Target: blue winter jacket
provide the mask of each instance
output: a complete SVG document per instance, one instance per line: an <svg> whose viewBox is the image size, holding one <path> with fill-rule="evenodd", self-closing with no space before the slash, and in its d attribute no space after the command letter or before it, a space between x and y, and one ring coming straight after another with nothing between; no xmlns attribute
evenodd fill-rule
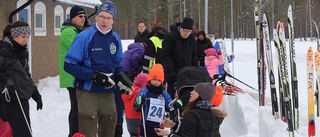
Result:
<svg viewBox="0 0 320 137"><path fill-rule="evenodd" d="M69 73L75 77L74 86L79 89L92 92L100 92L98 93L107 92L111 92L115 91L116 85L112 88L108 89L105 88L92 81L92 76L95 71L98 71L106 73L113 73L112 78L115 82L119 81L115 79L116 74L122 71L122 67L121 64L123 57L122 45L120 37L117 33L112 30L106 34L101 33L97 28L96 22L92 27L83 31L76 36L65 58L65 62L64 67L65 71Z"/></svg>
<svg viewBox="0 0 320 137"><path fill-rule="evenodd" d="M162 93L158 94L155 94L149 91L149 89L145 87L146 88L141 89L136 99L136 101L134 105L134 109L139 112L141 112L141 108L140 105L137 104L138 101L137 101L140 96L142 97L141 102L141 104L143 104L144 117L146 121L145 120L145 125L148 127L158 128L160 127L160 123L155 122L147 120L147 116L149 112L150 113L156 112L155 115L156 115L163 111L170 111L170 109L169 104L172 100L170 96L166 90L163 90ZM150 98L160 99L165 101L165 110L162 110L160 111L156 109L149 110L150 102ZM141 124L142 125L143 125L142 121Z"/></svg>
<svg viewBox="0 0 320 137"><path fill-rule="evenodd" d="M220 65L218 67L218 73L221 75L225 74L224 73L223 68L224 70L224 64ZM220 51L221 50L220 47L220 42L216 42L214 46L214 48L216 51ZM228 55L228 63L230 63L234 60L233 59L231 54L229 57Z"/></svg>

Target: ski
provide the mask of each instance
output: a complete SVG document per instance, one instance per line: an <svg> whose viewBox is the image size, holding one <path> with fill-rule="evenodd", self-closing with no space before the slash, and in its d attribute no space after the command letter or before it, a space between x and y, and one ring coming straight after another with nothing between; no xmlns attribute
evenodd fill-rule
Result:
<svg viewBox="0 0 320 137"><path fill-rule="evenodd" d="M284 122L285 120L285 112L283 100L283 92L282 83L281 74L282 76L281 71L280 64L282 59L280 58L282 57L281 54L282 51L281 51L279 38L277 30L279 29L275 29L274 28L273 33L274 44L277 50L276 49L277 53L278 54L276 54L278 58L278 75L279 91L279 99L280 113L280 117Z"/></svg>
<svg viewBox="0 0 320 137"><path fill-rule="evenodd" d="M260 12L260 2L259 0L255 0L255 11L254 9L255 15L255 25L256 37L257 55L257 66L258 82L259 100L259 106L264 106L263 94L264 90L264 82L263 71L264 65L262 51L261 35L260 28L259 18Z"/></svg>
<svg viewBox="0 0 320 137"><path fill-rule="evenodd" d="M314 108L314 71L313 54L312 47L309 47L307 55L307 69L308 87L308 136L310 137L314 137L315 135L315 125ZM316 53L315 58L319 58L319 54L317 54Z"/></svg>
<svg viewBox="0 0 320 137"><path fill-rule="evenodd" d="M263 37L264 35L263 42L264 44L262 45L265 45L267 61L269 74L271 96L272 102L272 115L273 115L275 119L277 119L279 118L279 114L277 98L276 89L274 73L273 63L272 56L272 50L270 40L269 28L268 24L268 20L266 15L264 12L263 17L262 25L263 33ZM265 100L264 102L266 102Z"/></svg>
<svg viewBox="0 0 320 137"><path fill-rule="evenodd" d="M318 88L319 82L318 84L319 80L318 77L319 75L320 77L320 73L318 76L318 72L317 75L316 84L315 97L316 100L315 101L317 108L316 106L317 113L317 117L319 117L320 113L320 109L319 105L320 107L319 92L319 86ZM315 21L313 20L311 21L314 23L316 31L317 48L318 52L320 50L319 47L320 46L319 43L319 32L318 27Z"/></svg>
<svg viewBox="0 0 320 137"><path fill-rule="evenodd" d="M296 131L299 127L299 109L298 90L298 81L297 76L295 50L294 39L294 35L293 18L292 7L293 6L289 5L288 10L287 17L288 15L288 25L289 43L290 59L291 77L292 95L293 113L293 122L294 128Z"/></svg>
<svg viewBox="0 0 320 137"><path fill-rule="evenodd" d="M281 76L283 84L283 94L284 92L283 99L285 107L285 117L287 121L288 125L289 136L293 137L294 135L293 127L292 114L292 109L290 93L289 81L288 74L287 58L286 53L286 43L285 36L284 27L283 23L280 23L279 29L278 31L281 51L281 60L280 64L281 68L281 72L282 76Z"/></svg>

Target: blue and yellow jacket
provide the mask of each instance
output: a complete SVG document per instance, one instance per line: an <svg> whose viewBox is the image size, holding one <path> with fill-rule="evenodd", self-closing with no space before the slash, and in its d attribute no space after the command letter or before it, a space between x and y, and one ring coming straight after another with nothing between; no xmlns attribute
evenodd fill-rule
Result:
<svg viewBox="0 0 320 137"><path fill-rule="evenodd" d="M65 62L64 67L65 71L69 73L75 77L74 85L76 88L91 92L100 92L98 93L107 92L111 92L115 91L116 85L112 88L108 89L105 88L92 81L92 76L95 71L98 71L106 73L113 73L112 78L115 82L119 80L115 79L116 74L122 71L121 62L123 58L123 54L122 45L120 37L117 33L112 30L106 34L101 33L97 28L96 22L92 27L83 31L76 36L65 58Z"/></svg>

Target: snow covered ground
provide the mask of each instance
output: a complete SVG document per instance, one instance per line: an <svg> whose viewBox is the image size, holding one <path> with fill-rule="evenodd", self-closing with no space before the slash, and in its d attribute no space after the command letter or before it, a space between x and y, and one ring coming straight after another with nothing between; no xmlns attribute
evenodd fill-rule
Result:
<svg viewBox="0 0 320 137"><path fill-rule="evenodd" d="M288 125L280 120L274 120L274 119L271 113L271 106L269 105L260 108L257 101L247 94L239 94L236 96L225 96L222 108L226 110L228 114L223 123L220 130L222 137L284 137L289 135L286 129ZM68 133L68 115L70 106L68 94L67 90L59 88L59 76L49 77L39 80L38 88L43 98L44 108L40 111L36 111L36 105L34 101L30 100L30 109L31 123L34 137L65 137ZM256 55L256 41L234 41L234 50L235 54L234 67L230 66L233 71L235 77L243 81L257 89L257 78ZM301 42L297 40L295 41L296 49L296 54L298 77L299 98L300 112L299 116L300 120L300 128L295 133L295 137L304 137L308 135L307 118L307 100L306 55L308 47L311 46L316 50L316 42ZM248 88L235 80L236 85L250 92L258 93ZM123 40L124 51L133 40ZM227 39L227 49L228 53L231 53L231 41ZM123 137L130 137L126 129L126 125L124 122L124 132ZM277 63L277 59L274 55L274 69L276 70ZM269 85L267 85L267 91L266 95L270 97ZM316 118L316 126L319 126L320 118ZM320 137L320 128L317 128L318 137ZM270 84L268 80L266 84Z"/></svg>

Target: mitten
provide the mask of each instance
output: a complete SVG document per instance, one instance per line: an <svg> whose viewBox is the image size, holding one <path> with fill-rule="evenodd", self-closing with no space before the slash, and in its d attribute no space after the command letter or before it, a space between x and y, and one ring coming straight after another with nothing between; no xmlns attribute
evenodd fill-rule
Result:
<svg viewBox="0 0 320 137"><path fill-rule="evenodd" d="M216 52L218 56L223 54L221 52L220 50L219 50Z"/></svg>
<svg viewBox="0 0 320 137"><path fill-rule="evenodd" d="M142 102L142 96L138 96L136 99L135 104L138 106L140 106Z"/></svg>
<svg viewBox="0 0 320 137"><path fill-rule="evenodd" d="M38 99L37 101L36 99L37 106L37 110L40 110L38 109L42 110L43 104L42 99Z"/></svg>
<svg viewBox="0 0 320 137"><path fill-rule="evenodd" d="M92 80L98 84L106 88L112 88L115 84L116 83L112 80L111 76L114 74L110 73L106 74L106 73L95 71L93 75L92 76Z"/></svg>
<svg viewBox="0 0 320 137"><path fill-rule="evenodd" d="M119 80L118 84L117 84L120 90L120 91L124 91L125 94L130 95L132 94L132 88L126 86L120 81Z"/></svg>
<svg viewBox="0 0 320 137"><path fill-rule="evenodd" d="M179 109L179 108L183 107L183 103L182 102L179 98L174 104L173 106L175 109Z"/></svg>

